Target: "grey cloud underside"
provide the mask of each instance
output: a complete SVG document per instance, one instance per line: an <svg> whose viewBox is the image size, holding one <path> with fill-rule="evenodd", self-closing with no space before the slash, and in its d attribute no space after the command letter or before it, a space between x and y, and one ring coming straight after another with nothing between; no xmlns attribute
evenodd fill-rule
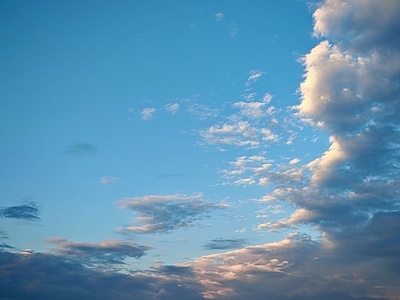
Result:
<svg viewBox="0 0 400 300"><path fill-rule="evenodd" d="M150 273L142 275L129 275L112 272L97 271L84 266L77 261L66 259L60 256L38 253L28 255L0 252L0 287L2 299L17 299L21 300L36 299L48 300L53 299L67 300L74 299L94 299L98 300L119 299L157 299L179 299L181 295L185 295L185 299L203 299L196 290L196 283L191 289L179 284L176 279L162 280Z"/></svg>
<svg viewBox="0 0 400 300"><path fill-rule="evenodd" d="M204 248L210 250L221 250L236 249L242 247L246 244L247 244L247 239L242 238L234 239L230 239L216 238L218 239L214 239L210 242L205 245Z"/></svg>
<svg viewBox="0 0 400 300"><path fill-rule="evenodd" d="M73 242L61 239L51 239L47 242L56 244L56 248L53 249L53 252L66 258L78 260L84 265L110 268L117 265L123 265L126 261L127 258L133 258L138 259L146 254L148 250L152 249L152 247L143 245L139 245L133 242L125 242L114 240L110 240L97 243L93 243Z"/></svg>
<svg viewBox="0 0 400 300"><path fill-rule="evenodd" d="M40 220L40 211L35 202L32 201L25 204L14 206L4 207L0 209L0 217L7 218L17 219L28 220Z"/></svg>
<svg viewBox="0 0 400 300"><path fill-rule="evenodd" d="M399 292L398 281L400 274L400 258L397 254L400 240L400 213L378 213L365 228L359 228L346 240L343 236L331 237L337 245L333 248L323 242L314 241L304 234L293 234L281 242L252 246L220 254L214 254L201 257L194 261L179 265L155 267L145 272L126 274L102 271L85 266L81 260L73 259L67 256L38 253L24 255L0 251L0 289L5 299L80 299L84 298L97 299L132 299L132 295L137 299L177 299L185 295L185 299L312 299L395 299ZM355 232L360 239L352 239ZM382 235L382 230L390 228Z"/></svg>
<svg viewBox="0 0 400 300"><path fill-rule="evenodd" d="M134 233L166 233L181 228L193 226L200 220L206 218L214 211L226 208L228 205L204 200L200 194L192 196L178 195L165 195L167 196L152 195L136 198L128 198L124 199L119 202L122 208L133 210L137 216L132 225L126 226L119 228L120 231Z"/></svg>
<svg viewBox="0 0 400 300"><path fill-rule="evenodd" d="M95 145L91 143L82 141L78 141L68 146L67 147L64 151L65 154L77 156L92 155L97 153L97 149Z"/></svg>

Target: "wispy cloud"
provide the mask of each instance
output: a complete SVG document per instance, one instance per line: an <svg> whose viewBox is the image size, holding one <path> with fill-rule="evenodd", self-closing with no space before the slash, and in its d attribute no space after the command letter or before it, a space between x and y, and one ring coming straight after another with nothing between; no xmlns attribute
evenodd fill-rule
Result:
<svg viewBox="0 0 400 300"><path fill-rule="evenodd" d="M217 13L215 15L215 19L218 21L222 21L222 20L224 16L222 12Z"/></svg>
<svg viewBox="0 0 400 300"><path fill-rule="evenodd" d="M252 70L251 72L250 70L249 76L247 80L245 85L248 86L252 85L253 84L258 81L261 77L262 76L266 74L266 73L260 70Z"/></svg>
<svg viewBox="0 0 400 300"><path fill-rule="evenodd" d="M7 218L26 220L40 220L40 210L37 205L34 201L29 201L24 204L19 205L15 206L4 207L0 209L0 217Z"/></svg>
<svg viewBox="0 0 400 300"><path fill-rule="evenodd" d="M124 264L127 258L133 258L138 259L146 254L146 251L150 250L153 247L140 245L133 242L129 242L114 240L109 240L96 243L74 242L59 238L52 239L48 239L45 241L52 244L56 244L56 248L52 249L53 252L63 257L70 259L76 259L85 265L99 267L106 267L110 268L111 266Z"/></svg>
<svg viewBox="0 0 400 300"><path fill-rule="evenodd" d="M189 113L190 113L195 116L202 120L205 120L209 118L214 118L219 116L219 110L208 106L207 105L196 103L192 103L194 104L190 104L188 108Z"/></svg>
<svg viewBox="0 0 400 300"><path fill-rule="evenodd" d="M114 184L117 180L117 178L113 176L107 175L100 178L100 183L107 186Z"/></svg>
<svg viewBox="0 0 400 300"><path fill-rule="evenodd" d="M172 114L174 115L178 111L180 106L179 107L179 103L167 103L169 104L165 105L165 110L166 110Z"/></svg>
<svg viewBox="0 0 400 300"><path fill-rule="evenodd" d="M225 145L243 146L250 147L259 147L260 141L257 128L251 126L249 122L240 120L233 120L229 123L226 123L222 125L214 125L207 129L200 132L201 135L206 143L212 145L220 144Z"/></svg>
<svg viewBox="0 0 400 300"><path fill-rule="evenodd" d="M66 147L66 150L65 148L64 153L71 155L81 156L82 155L92 155L96 153L97 151L97 149L94 144L88 142L82 141L78 141Z"/></svg>
<svg viewBox="0 0 400 300"><path fill-rule="evenodd" d="M156 109L154 108L145 108L140 112L142 120L149 120L153 118L156 112Z"/></svg>
<svg viewBox="0 0 400 300"><path fill-rule="evenodd" d="M139 233L166 233L177 229L196 225L196 221L206 218L212 211L226 208L229 206L224 203L217 203L205 200L204 201L202 193L189 196L185 195L176 194L174 195L150 195L142 197L130 198L126 198L119 201L120 207L124 209L132 209L138 216L134 221L135 225L130 225L119 228L117 229L124 232Z"/></svg>
<svg viewBox="0 0 400 300"><path fill-rule="evenodd" d="M209 250L220 250L235 249L243 247L247 243L247 239L241 238L223 239L225 238L216 238L218 239L213 239L211 242L207 243L204 247Z"/></svg>
<svg viewBox="0 0 400 300"><path fill-rule="evenodd" d="M271 101L272 97L271 95L267 94L266 94L262 100L258 102L256 101L247 102L243 101L235 102L233 105L234 108L238 108L239 109L241 114L247 117L254 119L260 119L266 116L267 115L271 115L274 111L274 107L270 106L267 110L266 108L267 104Z"/></svg>

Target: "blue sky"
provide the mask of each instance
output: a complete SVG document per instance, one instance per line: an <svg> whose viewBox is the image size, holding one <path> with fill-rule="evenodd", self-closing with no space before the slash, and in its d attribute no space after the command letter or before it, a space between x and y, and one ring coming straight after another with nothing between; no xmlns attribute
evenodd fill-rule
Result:
<svg viewBox="0 0 400 300"><path fill-rule="evenodd" d="M1 289L6 291L6 299L51 299L62 294L68 299L90 298L95 299L129 299L133 292L140 299L175 299L184 295L188 299L261 299L267 295L281 299L397 299L400 263L398 258L400 218L399 201L399 103L400 45L398 37L400 4L396 1L356 0L284 1L35 1L1 1L0 86L0 173L0 233ZM26 281L17 279L29 268Z"/></svg>

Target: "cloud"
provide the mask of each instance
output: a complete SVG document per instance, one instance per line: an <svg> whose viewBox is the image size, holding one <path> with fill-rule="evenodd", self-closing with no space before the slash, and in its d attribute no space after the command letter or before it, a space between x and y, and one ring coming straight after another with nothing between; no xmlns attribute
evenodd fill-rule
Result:
<svg viewBox="0 0 400 300"><path fill-rule="evenodd" d="M303 165L297 159L289 160L287 165L268 160L264 154L238 156L222 174L231 182L247 179L269 186L263 200L264 204L276 208L281 204L295 209L288 217L259 224L259 230L300 229L305 225L317 238L296 231L278 242L248 246L223 253L206 255L191 261L171 266L158 266L146 271L123 274L119 272L87 268L85 259L92 254L96 261L103 261L105 251L116 251L118 263L126 258L124 251L115 246L101 246L97 244L73 243L60 239L54 240L61 252L21 254L0 251L0 289L4 299L131 299L134 294L136 299L178 299L185 295L185 299L281 299L286 300L349 299L398 299L400 292L400 211L399 207L400 173L400 90L399 37L388 38L399 32L398 15L400 5L399 1L383 1L327 0L322 2L315 13L315 35L332 40L322 41L302 59L306 74L300 88L301 102L297 107L297 116L330 134L330 147L317 158ZM134 225L120 228L124 231L138 233L162 233L192 225L212 212L226 206L204 200L202 195L187 196L183 195L150 196L122 199L119 203L124 208L133 210L138 216ZM239 118L214 127L214 136L231 136L242 139L244 130L238 130L237 125L245 120ZM217 239L209 243L210 248L229 245L230 239ZM70 258L83 252L83 261ZM140 258L141 252L133 244L133 252ZM247 120L248 128L256 127Z"/></svg>
<svg viewBox="0 0 400 300"><path fill-rule="evenodd" d="M261 99L257 101L257 93L246 93L242 95L244 101L235 102L230 106L238 110L238 113L231 113L226 116L222 115L224 122L213 125L205 129L199 130L199 133L203 140L203 145L218 146L218 147L229 146L244 147L248 149L253 149L273 143L277 143L283 138L290 139L289 135L293 135L290 129L293 125L289 123L288 119L282 116L282 110L278 110L274 106L268 105L272 99L272 95L266 93ZM261 121L265 122L261 126Z"/></svg>
<svg viewBox="0 0 400 300"><path fill-rule="evenodd" d="M247 80L245 85L248 86L252 85L253 84L258 81L261 76L266 74L266 73L260 70L252 70L251 72L250 70L249 76Z"/></svg>
<svg viewBox="0 0 400 300"><path fill-rule="evenodd" d="M165 105L165 110L166 110L172 114L173 116L179 109L179 103L167 103L169 104Z"/></svg>
<svg viewBox="0 0 400 300"><path fill-rule="evenodd" d="M205 130L201 130L200 134L203 138L203 139L207 144L214 145L218 144L227 145L251 147L258 147L260 143L260 139L258 133L258 128L252 126L248 121L236 120L232 120L231 122L220 125L214 125Z"/></svg>
<svg viewBox="0 0 400 300"><path fill-rule="evenodd" d="M67 147L64 151L64 153L71 155L79 156L84 155L92 155L96 153L97 152L97 148L91 143L86 142L82 141L78 141L78 142L72 144Z"/></svg>
<svg viewBox="0 0 400 300"><path fill-rule="evenodd" d="M100 182L102 184L108 186L114 184L116 182L117 178L109 175L101 177Z"/></svg>
<svg viewBox="0 0 400 300"><path fill-rule="evenodd" d="M153 247L138 245L133 242L128 242L113 240L109 240L96 243L74 242L59 238L57 238L44 240L48 243L56 244L56 248L51 250L58 255L66 258L79 260L82 264L90 266L100 266L109 268L114 265L121 265L125 263L127 258L133 258L138 259L146 254L146 251L150 250Z"/></svg>
<svg viewBox="0 0 400 300"><path fill-rule="evenodd" d="M398 17L400 10L397 0L378 1L370 0L362 1L350 0L344 1L340 0L330 0L324 2L314 13L315 24L313 33L317 36L333 37L335 41L343 43L354 51L367 52L374 48L398 47L400 44L400 38L396 33L400 25L400 21Z"/></svg>
<svg viewBox="0 0 400 300"><path fill-rule="evenodd" d="M265 108L267 104L271 101L272 97L271 95L267 94L266 94L260 102L255 101L247 102L244 101L236 102L233 105L234 108L238 108L239 109L241 114L252 119L260 119L266 116L267 115L271 115L273 112L273 107L271 107L267 109Z"/></svg>
<svg viewBox="0 0 400 300"><path fill-rule="evenodd" d="M145 108L140 112L142 120L149 120L153 118L155 113L156 113L156 109L154 108Z"/></svg>
<svg viewBox="0 0 400 300"><path fill-rule="evenodd" d="M280 241L261 245L249 246L228 252L203 256L193 261L175 265L158 266L146 271L127 274L99 269L89 268L80 261L67 256L41 253L33 253L27 255L5 252L0 252L0 273L2 277L0 288L5 299L79 299L83 298L98 299L131 299L134 294L136 299L176 299L185 294L185 299L260 299L271 298L289 300L316 299L396 299L400 291L398 286L400 259L394 246L398 245L400 220L399 215L395 213L380 213L364 228L356 229L361 239L348 238L340 243L330 236L331 241L319 242L314 241L307 235L295 233ZM382 229L391 228L382 235ZM335 247L330 246L333 240Z"/></svg>
<svg viewBox="0 0 400 300"><path fill-rule="evenodd" d="M218 21L222 21L222 20L224 16L222 12L217 13L215 15L215 19Z"/></svg>
<svg viewBox="0 0 400 300"><path fill-rule="evenodd" d="M205 120L209 118L214 118L219 116L219 112L218 109L214 109L202 104L194 103L195 104L191 104L188 108L189 113L190 113L195 116L202 120Z"/></svg>
<svg viewBox="0 0 400 300"><path fill-rule="evenodd" d="M207 243L204 247L208 250L223 250L239 248L243 247L243 245L247 243L247 240L243 238L230 239L216 238L218 239L214 239L209 243Z"/></svg>
<svg viewBox="0 0 400 300"><path fill-rule="evenodd" d="M290 163L287 165L281 164L277 166L272 160L268 160L264 155L253 155L251 156L242 156L238 157L233 161L229 162L230 168L222 170L221 172L226 180L225 184L244 185L252 184L265 185L273 184L275 186L285 186L290 185L290 186L302 184L307 179L305 173L306 169L302 166L296 166Z"/></svg>
<svg viewBox="0 0 400 300"><path fill-rule="evenodd" d="M400 274L397 268L400 259L394 256L394 251L390 252L390 256L381 254L391 247L393 243L383 251L374 248L377 252L371 253L364 258L360 258L360 253L365 253L363 248L367 246L366 240L374 239L372 232L385 225L380 223L377 229L371 221L371 226L375 227L366 231L361 243L354 247L350 247L344 243L332 248L326 243L316 242L306 235L297 233L291 234L284 240L257 246L248 246L241 249L219 254L213 254L201 257L192 262L185 263L184 266L191 267L198 281L204 284L203 296L210 299L263 299L267 298L282 299L371 299L377 298L388 299L396 299L400 290L396 284ZM390 233L398 236L398 233L394 233L397 227Z"/></svg>
<svg viewBox="0 0 400 300"><path fill-rule="evenodd" d="M191 272L190 268L177 266L165 267L146 273L128 273L116 272L112 269L108 270L93 269L81 264L80 260L67 258L63 256L46 253L33 253L26 255L0 251L0 287L2 299L19 299L23 300L34 299L41 299L45 300L56 299L64 300L73 299L93 299L100 300L117 299L126 300L134 298L139 300L178 299L183 295L189 300L198 300L203 299L199 291L202 285L194 281L190 276ZM184 275L188 276L186 280Z"/></svg>
<svg viewBox="0 0 400 300"><path fill-rule="evenodd" d="M315 13L315 34L322 37L332 38L335 44L326 39L312 49L302 60L306 73L300 88L302 102L297 107L299 116L330 134L330 147L319 157L303 166L303 179L297 183L291 182L281 185L265 196L265 201L292 204L295 210L289 217L259 224L258 229L275 230L285 228L297 228L301 225L309 226L320 233L320 241L304 243L315 247L309 250L316 258L308 257L308 265L299 273L291 267L286 270L287 274L303 276L313 273L321 278L321 288L317 285L309 289L314 293L340 279L334 292L365 298L396 299L400 292L393 283L400 278L398 270L399 259L393 254L400 249L400 241L398 231L400 220L399 202L400 154L400 120L398 116L400 112L399 97L400 63L400 44L397 39L388 39L393 33L400 30L400 23L397 17L400 7L400 3L392 1L350 1L327 0L322 3ZM332 264L332 270L320 272L318 266L324 270L328 269L326 264ZM284 255L290 265L290 255ZM308 278L302 287L309 285ZM295 258L296 264L302 264ZM280 172L275 172L279 179ZM287 251L286 246L280 251Z"/></svg>
<svg viewBox="0 0 400 300"><path fill-rule="evenodd" d="M203 194L196 194L191 196L177 194L173 195L150 195L142 197L130 198L126 198L119 201L120 207L124 209L132 209L138 216L134 221L135 225L131 225L118 228L119 231L134 233L167 233L173 230L186 227L194 226L197 220L206 218L211 211L227 208L228 204L211 202L203 199Z"/></svg>
<svg viewBox="0 0 400 300"><path fill-rule="evenodd" d="M0 217L17 219L33 221L31 220L40 220L40 211L37 205L34 201L30 201L26 203L21 205L14 206L4 207L0 209Z"/></svg>
<svg viewBox="0 0 400 300"><path fill-rule="evenodd" d="M15 249L16 248L6 243L2 242L0 242L0 251L7 250Z"/></svg>

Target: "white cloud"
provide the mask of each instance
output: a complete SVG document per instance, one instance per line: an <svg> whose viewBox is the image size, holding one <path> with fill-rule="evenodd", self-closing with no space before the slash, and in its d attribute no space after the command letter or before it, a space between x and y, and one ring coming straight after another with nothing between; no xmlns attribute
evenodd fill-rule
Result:
<svg viewBox="0 0 400 300"><path fill-rule="evenodd" d="M222 20L224 16L222 12L217 13L215 15L215 19L218 21L222 21Z"/></svg>
<svg viewBox="0 0 400 300"><path fill-rule="evenodd" d="M244 116L254 119L260 119L268 115L271 115L273 111L273 107L271 107L267 108L266 105L271 101L272 97L271 95L267 94L266 94L261 102L254 101L248 102L242 101L233 103L233 107L236 108L240 109L240 113Z"/></svg>
<svg viewBox="0 0 400 300"><path fill-rule="evenodd" d="M265 72L258 70L252 70L251 72L250 70L249 76L246 82L246 86L249 86L253 84L258 81L261 76L266 74Z"/></svg>
<svg viewBox="0 0 400 300"><path fill-rule="evenodd" d="M206 143L213 145L218 144L250 147L254 148L259 146L260 140L259 142L258 132L257 128L251 126L249 122L245 121L238 120L237 122L226 123L222 125L216 125L212 126L206 130L201 131L200 133Z"/></svg>
<svg viewBox="0 0 400 300"><path fill-rule="evenodd" d="M156 109L154 108L147 108L143 109L140 113L141 113L141 118L144 120L149 120L153 118L155 113L156 113Z"/></svg>
<svg viewBox="0 0 400 300"><path fill-rule="evenodd" d="M174 115L179 109L179 103L167 103L169 104L165 105L165 109L170 112L170 113Z"/></svg>
<svg viewBox="0 0 400 300"><path fill-rule="evenodd" d="M296 158L293 159L289 161L289 164L292 165L296 164L300 162L300 159Z"/></svg>
<svg viewBox="0 0 400 300"><path fill-rule="evenodd" d="M116 182L117 178L109 175L105 176L104 176L100 179L100 183L107 186L110 185L114 184Z"/></svg>

